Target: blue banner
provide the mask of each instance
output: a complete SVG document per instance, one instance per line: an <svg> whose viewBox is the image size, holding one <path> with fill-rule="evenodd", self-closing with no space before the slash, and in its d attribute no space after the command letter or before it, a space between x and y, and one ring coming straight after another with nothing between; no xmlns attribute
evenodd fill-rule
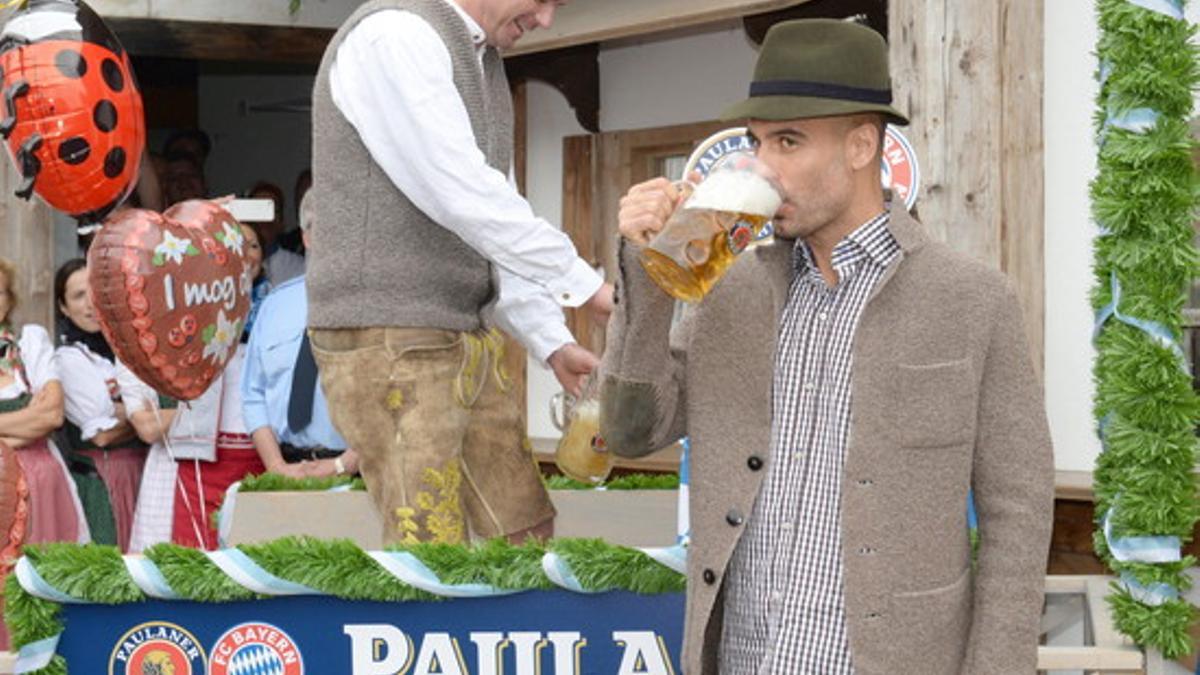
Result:
<svg viewBox="0 0 1200 675"><path fill-rule="evenodd" d="M73 673L136 675L166 673L185 675L411 675L431 673L473 675L680 674L678 659L682 635L684 594L642 595L621 591L584 595L557 590L524 592L500 598L462 598L436 602L358 602L323 596L298 596L229 603L158 601L110 606L67 604L62 607L65 626L58 648Z"/></svg>

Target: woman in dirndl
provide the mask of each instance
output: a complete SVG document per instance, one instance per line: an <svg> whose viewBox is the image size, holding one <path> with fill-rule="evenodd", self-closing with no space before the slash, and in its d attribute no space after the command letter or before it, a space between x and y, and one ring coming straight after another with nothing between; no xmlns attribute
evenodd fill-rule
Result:
<svg viewBox="0 0 1200 675"><path fill-rule="evenodd" d="M63 423L63 394L53 345L46 330L40 326L28 324L17 330L11 320L18 301L15 285L17 268L10 262L0 258L0 441L14 449L28 489L29 511L23 543L69 542L88 543L90 535L75 485L60 454L50 439L50 434Z"/></svg>
<svg viewBox="0 0 1200 675"><path fill-rule="evenodd" d="M212 515L220 508L230 485L250 474L260 474L266 472L243 422L240 388L245 346L239 341L229 346L234 352L223 371L199 398L182 404L160 395L124 366L120 367L118 378L122 397L140 438L152 444L147 462L135 520L132 547L135 552L165 541L187 546L211 550L220 546ZM245 259L250 266L250 279L261 277L262 253L253 230L243 225Z"/></svg>
<svg viewBox="0 0 1200 675"><path fill-rule="evenodd" d="M60 345L56 351L65 397L66 422L60 435L60 446L78 488L94 543L114 544L127 551L147 447L137 439L120 398L116 378L116 357L103 335L90 296L86 261L76 258L64 264L55 276L55 298L60 334Z"/></svg>

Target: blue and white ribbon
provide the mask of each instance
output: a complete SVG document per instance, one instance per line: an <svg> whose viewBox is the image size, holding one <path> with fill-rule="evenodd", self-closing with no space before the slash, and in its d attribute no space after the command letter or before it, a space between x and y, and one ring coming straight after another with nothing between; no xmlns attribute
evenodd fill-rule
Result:
<svg viewBox="0 0 1200 675"><path fill-rule="evenodd" d="M543 571L554 584L564 589L578 593L588 594L598 592L589 590L583 587L570 567L561 556L551 550L544 554L541 562Z"/></svg>
<svg viewBox="0 0 1200 675"><path fill-rule="evenodd" d="M218 546L223 548L228 546L228 536L232 526L233 516L236 504L236 496L240 489L241 481L236 481L228 487L218 513L217 519L218 541Z"/></svg>
<svg viewBox="0 0 1200 675"><path fill-rule="evenodd" d="M542 568L547 577L556 585L572 592L589 594L601 592L605 589L591 590L584 588L565 559L553 551L548 551L542 557ZM660 564L680 574L687 575L687 548L683 545L677 544L669 547L649 547L636 549Z"/></svg>
<svg viewBox="0 0 1200 675"><path fill-rule="evenodd" d="M405 584L439 596L448 597L488 597L509 595L520 591L497 588L487 584L446 584L440 581L436 574L415 556L408 552L396 551L372 551L367 554L390 573Z"/></svg>
<svg viewBox="0 0 1200 675"><path fill-rule="evenodd" d="M1097 433L1102 445L1106 445L1107 441L1107 432L1113 421L1115 413L1110 411L1100 419L1097 425Z"/></svg>
<svg viewBox="0 0 1200 675"><path fill-rule="evenodd" d="M1129 571L1121 573L1119 584L1137 601L1147 606L1156 607L1179 598L1179 591L1171 585L1161 582L1157 582L1147 585L1141 584Z"/></svg>
<svg viewBox="0 0 1200 675"><path fill-rule="evenodd" d="M1161 116L1158 112L1149 108L1135 108L1122 111L1118 111L1110 106L1104 126L1117 128L1135 133L1143 134L1153 129L1156 125Z"/></svg>
<svg viewBox="0 0 1200 675"><path fill-rule="evenodd" d="M46 582L30 561L27 556L22 556L15 565L15 573L18 580L24 589L30 594L45 600L62 604L85 604L89 601L80 599L65 593Z"/></svg>
<svg viewBox="0 0 1200 675"><path fill-rule="evenodd" d="M685 437L681 442L682 450L680 464L677 509L677 543L686 546L690 541L690 530L689 507L690 494L689 490L690 476L690 438Z"/></svg>
<svg viewBox="0 0 1200 675"><path fill-rule="evenodd" d="M277 577L263 568L239 549L229 548L213 551L206 551L205 555L224 573L238 584L256 593L275 596L294 595L321 595L319 591L306 586Z"/></svg>
<svg viewBox="0 0 1200 675"><path fill-rule="evenodd" d="M61 633L48 638L27 644L19 649L13 672L17 675L22 675L35 672L49 666L56 652Z"/></svg>
<svg viewBox="0 0 1200 675"><path fill-rule="evenodd" d="M1093 334L1093 341L1098 337L1104 325L1110 317L1114 317L1119 321L1142 331L1160 346L1173 352L1177 358L1182 369L1187 370L1187 364L1186 357L1181 347L1167 328L1159 323L1129 316L1121 313L1119 307L1122 295L1122 287L1114 270L1111 276L1111 299L1110 303L1097 312Z"/></svg>
<svg viewBox="0 0 1200 675"><path fill-rule="evenodd" d="M1184 20L1185 16L1181 3L1176 0L1128 0L1129 3L1147 10L1168 16L1177 20Z"/></svg>
<svg viewBox="0 0 1200 675"><path fill-rule="evenodd" d="M141 591L149 597L166 600L177 600L182 597L175 593L157 566L149 559L139 556L130 555L123 558L124 565L131 578Z"/></svg>
<svg viewBox="0 0 1200 675"><path fill-rule="evenodd" d="M1145 563L1173 563L1181 560L1181 541L1179 537L1166 535L1123 537L1114 537L1112 522L1119 497L1104 515L1103 530L1112 556L1118 561L1124 563L1132 562Z"/></svg>
<svg viewBox="0 0 1200 675"><path fill-rule="evenodd" d="M640 550L652 559L661 564L681 574L687 575L687 549L682 545L675 545L677 546L654 548L640 548Z"/></svg>
<svg viewBox="0 0 1200 675"><path fill-rule="evenodd" d="M973 489L969 489L966 501L966 507L968 530L974 530L978 529L978 519L974 496Z"/></svg>

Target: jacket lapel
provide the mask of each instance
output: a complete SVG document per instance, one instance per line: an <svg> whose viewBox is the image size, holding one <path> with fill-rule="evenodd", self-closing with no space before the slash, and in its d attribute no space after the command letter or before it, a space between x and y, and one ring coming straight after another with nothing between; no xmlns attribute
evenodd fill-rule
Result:
<svg viewBox="0 0 1200 675"><path fill-rule="evenodd" d="M754 249L760 264L763 268L770 291L773 308L773 316L777 327L787 300L793 269L793 254L794 240L777 239L759 246Z"/></svg>

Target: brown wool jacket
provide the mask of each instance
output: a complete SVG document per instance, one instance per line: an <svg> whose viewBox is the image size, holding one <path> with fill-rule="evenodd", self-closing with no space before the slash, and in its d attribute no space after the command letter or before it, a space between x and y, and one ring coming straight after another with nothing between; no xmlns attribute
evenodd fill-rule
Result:
<svg viewBox="0 0 1200 675"><path fill-rule="evenodd" d="M1034 673L1053 500L1053 459L1040 385L1030 361L1018 301L1004 277L928 238L921 226L904 211L894 209L889 227L902 249L864 309L854 340L850 431L845 461L841 508L847 626L854 665L859 675L933 675ZM695 311L682 340L668 345L673 302L643 274L634 246L622 244L620 281L602 369L602 433L618 454L640 457L687 434L691 439L689 578L683 661L687 674L716 673L725 572L769 465L772 373L778 325L791 278L792 242L783 240L747 251ZM977 566L973 571L964 504L973 486L982 537Z"/></svg>

